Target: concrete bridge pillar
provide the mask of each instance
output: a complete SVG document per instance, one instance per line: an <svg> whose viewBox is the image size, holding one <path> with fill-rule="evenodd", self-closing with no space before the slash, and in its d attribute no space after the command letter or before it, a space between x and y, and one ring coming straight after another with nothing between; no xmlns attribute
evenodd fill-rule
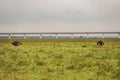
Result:
<svg viewBox="0 0 120 80"><path fill-rule="evenodd" d="M89 38L89 32L87 35L87 38Z"/></svg>
<svg viewBox="0 0 120 80"><path fill-rule="evenodd" d="M103 40L105 36L104 35L103 33Z"/></svg>
<svg viewBox="0 0 120 80"><path fill-rule="evenodd" d="M73 33L72 35L71 33L71 39L75 38L74 37Z"/></svg>
<svg viewBox="0 0 120 80"><path fill-rule="evenodd" d="M56 34L56 40L58 38L58 34Z"/></svg>
<svg viewBox="0 0 120 80"><path fill-rule="evenodd" d="M26 34L24 34L24 39L26 39Z"/></svg>
<svg viewBox="0 0 120 80"><path fill-rule="evenodd" d="M9 34L8 37L8 39L11 39L11 34Z"/></svg>
<svg viewBox="0 0 120 80"><path fill-rule="evenodd" d="M120 34L118 34L118 38L120 39Z"/></svg>
<svg viewBox="0 0 120 80"><path fill-rule="evenodd" d="M40 34L40 40L42 38L42 34Z"/></svg>

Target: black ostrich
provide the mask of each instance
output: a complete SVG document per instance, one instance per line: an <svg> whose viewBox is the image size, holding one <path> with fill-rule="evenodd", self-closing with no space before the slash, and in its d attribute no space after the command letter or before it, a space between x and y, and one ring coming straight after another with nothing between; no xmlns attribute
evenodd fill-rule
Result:
<svg viewBox="0 0 120 80"><path fill-rule="evenodd" d="M18 41L15 41L11 43L12 45L17 46L21 45L23 44Z"/></svg>
<svg viewBox="0 0 120 80"><path fill-rule="evenodd" d="M99 40L98 42L97 40L97 45L102 47L104 44L105 43L101 40Z"/></svg>

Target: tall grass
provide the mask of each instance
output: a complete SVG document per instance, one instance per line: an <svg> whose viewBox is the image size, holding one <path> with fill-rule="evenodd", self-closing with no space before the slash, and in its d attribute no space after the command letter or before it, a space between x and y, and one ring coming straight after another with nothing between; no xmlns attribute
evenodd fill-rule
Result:
<svg viewBox="0 0 120 80"><path fill-rule="evenodd" d="M16 47L10 44L8 39L0 39L0 80L119 80L120 78L120 40L118 39L104 39L105 45L101 47L96 46L96 41L99 39L24 39L13 39L20 41L23 45L18 46Z"/></svg>

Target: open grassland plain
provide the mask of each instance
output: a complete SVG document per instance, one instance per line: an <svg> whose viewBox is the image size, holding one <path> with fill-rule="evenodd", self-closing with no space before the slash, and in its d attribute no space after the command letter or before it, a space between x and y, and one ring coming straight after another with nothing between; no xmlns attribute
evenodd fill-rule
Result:
<svg viewBox="0 0 120 80"><path fill-rule="evenodd" d="M98 47L95 43L100 39L12 39L15 40L19 41L23 44L17 47L10 44L10 40L6 39L0 39L0 80L120 80L120 39L103 39L103 40L106 44L102 47Z"/></svg>

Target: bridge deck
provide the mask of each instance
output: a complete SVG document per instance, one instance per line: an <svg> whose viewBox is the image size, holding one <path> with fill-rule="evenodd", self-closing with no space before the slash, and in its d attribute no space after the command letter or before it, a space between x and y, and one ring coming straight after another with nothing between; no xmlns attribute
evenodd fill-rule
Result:
<svg viewBox="0 0 120 80"><path fill-rule="evenodd" d="M23 35L25 40L27 37L27 35L35 35L35 34L40 36L41 39L43 35L46 34L55 34L55 37L58 38L58 34L64 34L62 35L67 34L71 34L71 39L75 38L74 37L74 34L86 34L87 36L87 38L89 38L89 34L102 34L104 39L106 33L107 34L118 34L118 38L120 38L120 32L30 32L32 33L28 32L30 33L26 32L27 33L0 33L0 36L5 35L7 35L10 40L11 36L15 35L13 36L18 35Z"/></svg>
<svg viewBox="0 0 120 80"><path fill-rule="evenodd" d="M30 33L27 32L25 33L0 33L0 35L4 35L13 34L120 34L120 32L28 32Z"/></svg>

